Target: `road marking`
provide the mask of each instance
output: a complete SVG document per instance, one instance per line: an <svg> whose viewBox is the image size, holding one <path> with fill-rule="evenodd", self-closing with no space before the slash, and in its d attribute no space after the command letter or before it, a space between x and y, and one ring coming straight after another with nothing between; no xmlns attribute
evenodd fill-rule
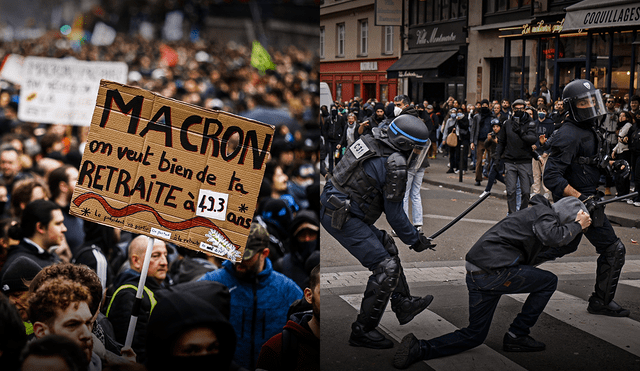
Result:
<svg viewBox="0 0 640 371"><path fill-rule="evenodd" d="M453 356L423 361L436 371L466 371L477 370L500 371L509 370L517 371L525 369L486 345L483 344L475 348ZM413 332L418 338L429 339L455 331L458 328L438 315L428 310L423 311L408 324L401 326L388 305L378 327L399 343L404 335ZM341 295L339 296L359 312L363 294L354 294L352 295Z"/></svg>
<svg viewBox="0 0 640 371"><path fill-rule="evenodd" d="M588 304L585 300L562 292L556 291L545 308L544 313L587 333L599 338L637 356L640 356L640 323L630 318L618 318L589 314L586 309ZM510 294L509 296L523 304L529 294ZM632 281L634 286L638 285L638 281Z"/></svg>
<svg viewBox="0 0 640 371"><path fill-rule="evenodd" d="M466 272L464 265L461 264L457 266L431 267L411 268L403 268L408 282L457 282L464 283ZM363 268L362 270L341 272L321 273L321 288L325 289L339 287L359 286L366 285L369 277L371 273ZM585 262L548 262L541 265L540 268L551 272L557 275L594 275L596 271L596 260ZM623 273L627 273L640 272L640 260L636 259L634 260L627 260L623 269ZM636 280L628 280L630 286L640 287L640 281Z"/></svg>
<svg viewBox="0 0 640 371"><path fill-rule="evenodd" d="M624 284L635 287L640 288L640 280L620 280L619 283Z"/></svg>
<svg viewBox="0 0 640 371"><path fill-rule="evenodd" d="M498 220L495 221L483 219L476 219L464 218L460 221L468 222L493 225L499 222ZM452 220L456 218L457 217L453 217L441 215L428 214L424 214L422 218L433 219Z"/></svg>

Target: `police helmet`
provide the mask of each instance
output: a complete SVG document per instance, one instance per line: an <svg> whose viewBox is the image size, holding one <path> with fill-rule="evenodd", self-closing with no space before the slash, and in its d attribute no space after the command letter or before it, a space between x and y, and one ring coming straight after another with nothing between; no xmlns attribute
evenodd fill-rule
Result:
<svg viewBox="0 0 640 371"><path fill-rule="evenodd" d="M427 142L429 138L429 131L422 120L414 116L405 114L397 117L390 124L387 132L390 144L399 151L406 152L412 151L417 146L424 146Z"/></svg>
<svg viewBox="0 0 640 371"><path fill-rule="evenodd" d="M575 122L581 122L588 121L595 122L595 119L606 114L606 109L602 99L602 95L599 89L596 89L590 81L582 79L577 79L567 84L563 91L563 101L564 107Z"/></svg>

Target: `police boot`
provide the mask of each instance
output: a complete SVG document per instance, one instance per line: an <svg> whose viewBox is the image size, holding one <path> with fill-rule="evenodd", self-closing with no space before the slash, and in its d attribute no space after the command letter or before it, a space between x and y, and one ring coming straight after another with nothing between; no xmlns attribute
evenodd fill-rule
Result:
<svg viewBox="0 0 640 371"><path fill-rule="evenodd" d="M394 357L394 367L400 369L406 369L412 364L424 359L424 357L428 352L428 346L425 342L418 339L411 333L408 333L403 339Z"/></svg>
<svg viewBox="0 0 640 371"><path fill-rule="evenodd" d="M589 300L588 313L616 317L622 317L629 316L630 311L621 307L613 301L620 274L625 261L625 247L619 239L599 255L597 262L597 270L595 290Z"/></svg>
<svg viewBox="0 0 640 371"><path fill-rule="evenodd" d="M408 284L405 275L401 271L398 284L391 297L391 309L395 314L401 326L411 321L414 317L425 309L426 309L433 299L433 295L427 295L423 297L414 296L410 295Z"/></svg>
<svg viewBox="0 0 640 371"><path fill-rule="evenodd" d="M428 307L428 306L432 301L434 297L431 295L426 295L425 297L411 296L405 296L397 295L396 297L391 299L391 307L401 326L409 322L418 314Z"/></svg>
<svg viewBox="0 0 640 371"><path fill-rule="evenodd" d="M385 337L374 328L378 325L383 314L390 296L398 283L398 278L401 271L400 262L397 256L393 256L382 261L372 270L372 274L369 278L362 302L360 312L356 321L352 325L352 331L349 339L349 343L354 346L358 346L376 349L384 349L393 347L393 342Z"/></svg>
<svg viewBox="0 0 640 371"><path fill-rule="evenodd" d="M367 331L364 325L356 321L352 325L352 331L349 340L349 345L377 349L387 349L393 347L393 342L387 338L374 328L374 329Z"/></svg>
<svg viewBox="0 0 640 371"><path fill-rule="evenodd" d="M630 310L622 308L619 304L612 300L607 304L606 304L600 299L595 296L594 292L589 299L589 304L587 308L588 312L592 314L604 315L608 316L617 317L626 317L630 315Z"/></svg>

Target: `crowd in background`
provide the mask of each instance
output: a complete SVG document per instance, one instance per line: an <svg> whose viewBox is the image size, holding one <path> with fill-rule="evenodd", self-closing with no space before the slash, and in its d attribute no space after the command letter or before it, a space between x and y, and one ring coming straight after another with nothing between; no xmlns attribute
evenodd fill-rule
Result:
<svg viewBox="0 0 640 371"><path fill-rule="evenodd" d="M0 58L10 54L59 58L74 58L84 61L120 61L128 64L128 84L141 87L178 100L212 109L223 110L273 124L276 128L253 222L268 236L243 257L247 261L260 255L260 267L255 274L274 271L286 278L296 299L305 300L307 290L318 285L311 272L319 263L319 180L318 153L320 138L318 119L318 59L315 51L290 45L282 50L267 48L275 67L262 73L251 65L251 47L231 41L223 44L201 38L195 41L165 42L119 33L111 46L96 46L88 43L72 48L68 40L57 31L52 31L37 39L0 42ZM21 316L22 330L32 339L41 327L33 328L32 316L42 320L36 310L29 310L29 303L55 301L61 297L40 297L38 288L28 284L46 266L65 271L58 295L72 295L80 311L83 301L89 304L94 336L93 351L100 347L126 360L119 360L101 355L102 365L126 365L130 370L147 363L149 354L163 354L156 349L135 348L134 356L122 350L123 336L115 334L111 320L119 309L109 301L132 275L139 278L138 259L140 254L133 251L139 240L134 234L86 221L67 214L89 128L51 123L22 122L17 115L20 102L20 86L0 79L0 279L6 287L0 297L3 306L6 294ZM188 295L172 297L171 286L195 282L209 272L227 269L240 276L237 266L226 266L221 259L168 243L154 254L156 281L147 279L151 292L143 298L159 308L163 301L193 303L193 307L209 313L211 301L229 302L228 297L214 295L208 304ZM249 354L237 327L233 336L229 335L229 321L233 322L235 300L232 294L231 309L221 310L222 317L199 318L227 337L220 339L220 353L230 351L225 341L232 339L237 354ZM294 309L312 310L311 304L287 310L294 301L277 301L279 318L268 317L271 332L260 335L261 342L251 343L256 359L264 342L283 329ZM1 341L0 369L19 369L20 363L15 363L22 348ZM68 273L86 265L92 269L77 274L106 288L106 298L99 310L102 289L86 294L87 288L96 289ZM266 369L270 362L236 358L228 369ZM166 309L160 323L180 315L186 327L191 319L183 307ZM305 361L312 370L317 364L317 345L314 353L305 347ZM141 333L154 331L152 315ZM36 345L30 345L23 355L38 354ZM45 234L49 230L65 236L59 240ZM269 360L282 355L269 348ZM307 331L312 322L310 314L303 323ZM56 210L61 210L64 220L58 223ZM44 217L36 209L53 210ZM130 308L119 314L128 318ZM49 200L45 207L37 202ZM177 327L171 336L180 335ZM125 363L135 358L139 363ZM92 358L89 369L96 366Z"/></svg>
<svg viewBox="0 0 640 371"><path fill-rule="evenodd" d="M499 133L505 122L513 118L512 101L505 99L501 101L484 99L474 103L461 101L451 97L441 102L411 102L411 106L430 130L432 146L429 150L429 158L434 159L438 156L448 157L448 174L471 171L476 173L475 186L481 186L482 181L487 181L485 192L489 192L497 180L504 182L505 169L503 161L504 153L497 154ZM608 174L602 176L601 181L606 196L628 194L640 180L637 173L640 168L640 97L626 95L622 98L604 94L603 101L609 113L601 119L598 128L607 139L610 159L625 159L631 167L629 179L618 179ZM326 172L340 159L346 147L364 133L370 133L372 127L383 127L395 118L394 110L396 101L380 102L373 98L363 102L361 98L355 97L345 102L335 101L331 107L322 106L324 149L321 154L321 171ZM522 100L527 115L536 125L536 139L527 155L532 163L530 195L538 193L551 200L552 196L541 181L550 147L547 141L562 124L566 114L561 97L553 101L545 80L541 80L539 92ZM488 120L491 130L479 134L478 128L482 120ZM640 207L640 197L623 200L631 205ZM518 181L517 192L517 203L520 208L522 193ZM446 139L452 135L456 137L455 143Z"/></svg>

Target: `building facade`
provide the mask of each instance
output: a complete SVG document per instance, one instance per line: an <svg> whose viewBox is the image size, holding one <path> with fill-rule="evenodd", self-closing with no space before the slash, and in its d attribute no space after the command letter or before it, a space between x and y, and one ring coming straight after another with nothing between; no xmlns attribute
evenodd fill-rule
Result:
<svg viewBox="0 0 640 371"><path fill-rule="evenodd" d="M615 0L606 2L598 0L569 1L551 0L517 0L511 1L485 0L478 3L470 1L469 18L469 52L467 101L474 102L484 98L500 100L506 98L512 101L521 97L538 96L541 84L546 83L553 100L561 98L563 87L572 80L579 78L591 80L598 89L621 99L638 93L640 40L637 35L640 28L640 3L632 0Z"/></svg>
<svg viewBox="0 0 640 371"><path fill-rule="evenodd" d="M320 6L320 81L328 83L334 99L343 102L359 96L365 101L372 97L384 102L392 100L398 91L397 79L387 77L387 69L398 59L401 49L400 26L402 13L400 7L391 6L386 14L396 18L398 26L388 25L375 25L382 23L396 23L380 21L381 17L376 18L375 0L326 0ZM392 3L402 4L402 0L393 0Z"/></svg>

